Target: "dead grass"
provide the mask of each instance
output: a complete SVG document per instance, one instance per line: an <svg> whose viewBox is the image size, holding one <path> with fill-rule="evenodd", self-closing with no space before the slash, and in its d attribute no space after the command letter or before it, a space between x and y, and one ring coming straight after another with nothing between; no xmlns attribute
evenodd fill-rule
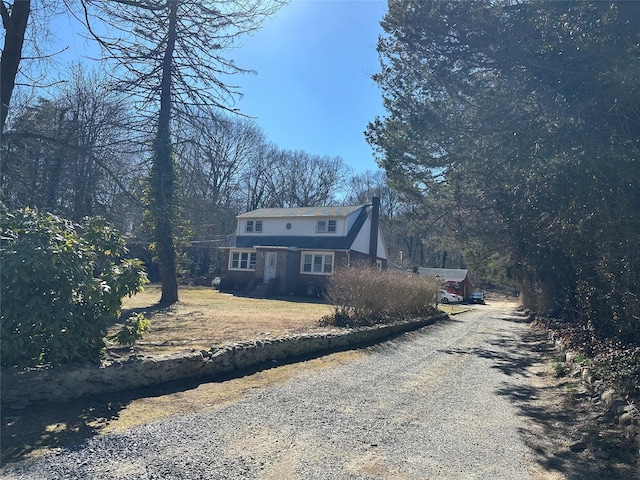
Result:
<svg viewBox="0 0 640 480"><path fill-rule="evenodd" d="M134 399L119 411L117 419L106 422L96 422L95 426L103 433L126 430L135 426L171 416L210 410L215 410L236 402L253 391L268 386L274 386L282 384L297 375L305 371L323 369L361 358L365 354L365 350L351 350L343 352L339 352L293 364L280 365L237 378L232 378L222 382L208 382L202 383L193 388L162 395L143 397Z"/></svg>
<svg viewBox="0 0 640 480"><path fill-rule="evenodd" d="M169 416L205 410L214 410L239 400L256 389L279 384L306 370L321 369L356 359L366 354L366 350L358 349L329 355L290 365L281 365L251 374L221 382L194 383L166 392L141 395L127 392L100 397L85 398L59 405L52 409L49 405L35 405L13 416L5 415L2 422L2 463L40 455L52 449L71 445L85 438L110 432L119 431ZM319 327L318 320L323 316L333 313L333 306L308 299L262 299L234 296L204 287L182 287L179 292L180 302L167 308L157 308L161 288L157 285L148 285L145 291L124 300L125 318L130 311L143 311L151 321L151 331L132 348L121 349L114 346L108 349L106 360L135 354L153 356L185 351L206 349L240 341L273 338L291 334L331 330L333 327Z"/></svg>
<svg viewBox="0 0 640 480"><path fill-rule="evenodd" d="M221 382L209 382L189 384L166 392L142 395L126 392L100 397L85 398L59 405L54 410L47 405L35 405L14 416L4 416L2 424L2 463L37 456L57 448L73 444L85 438L110 432L123 430L173 415L219 408L239 400L255 389L282 383L304 370L326 368L331 365L346 362L363 355L361 350L336 353L293 365L284 365ZM184 287L179 290L179 303L167 308L157 308L161 288L157 285L149 285L144 291L124 301L123 307L130 311L143 311L151 321L151 331L131 348L109 347L105 361L134 354L154 356L196 349L200 350L240 341L279 337L289 334L330 330L318 325L318 320L334 310L327 304L306 299L260 299L234 296L204 287Z"/></svg>
<svg viewBox="0 0 640 480"><path fill-rule="evenodd" d="M280 337L285 335L332 330L332 327L323 327L318 324L319 318L333 313L333 306L317 300L296 297L276 299L266 299L236 296L206 287L181 287L179 291L179 302L169 307L161 308L157 306L160 296L160 285L153 284L145 287L144 291L130 298L125 298L123 304L125 319L131 311L142 311L151 321L151 330L131 348L119 348L113 344L108 350L108 357L112 359L133 354L148 356L155 356L193 350L207 350L230 343ZM439 309L450 315L469 310L469 306L459 305L439 305Z"/></svg>
<svg viewBox="0 0 640 480"><path fill-rule="evenodd" d="M319 326L318 321L321 317L330 314L333 310L331 306L318 301L297 298L285 299L262 299L236 296L205 287L182 287L179 291L180 302L165 308L158 308L157 303L160 297L160 285L148 285L145 291L123 301L124 310L143 311L151 323L151 330L133 348L133 353L145 355L160 355L192 350L207 350L213 347L235 342L269 338L314 331L325 331L329 328ZM119 349L113 348L108 349L112 355L117 356ZM126 355L131 354L130 350L126 349Z"/></svg>

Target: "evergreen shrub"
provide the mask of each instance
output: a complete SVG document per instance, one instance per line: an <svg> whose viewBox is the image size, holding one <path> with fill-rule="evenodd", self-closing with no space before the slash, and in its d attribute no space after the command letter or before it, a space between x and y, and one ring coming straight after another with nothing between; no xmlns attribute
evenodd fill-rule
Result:
<svg viewBox="0 0 640 480"><path fill-rule="evenodd" d="M12 366L56 365L73 362L97 362L104 347L108 326L121 317L122 297L141 291L146 279L140 260L126 258L127 252L123 238L101 218L88 219L81 226L54 215L27 208L13 212L0 211L1 260L0 364ZM149 324L138 318L125 324L129 328L147 329ZM121 336L129 341L141 332L130 331L130 335Z"/></svg>

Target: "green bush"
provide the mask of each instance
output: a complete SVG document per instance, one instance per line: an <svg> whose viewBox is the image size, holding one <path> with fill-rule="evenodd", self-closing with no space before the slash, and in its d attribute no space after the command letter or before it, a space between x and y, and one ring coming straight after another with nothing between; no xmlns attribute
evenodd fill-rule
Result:
<svg viewBox="0 0 640 480"><path fill-rule="evenodd" d="M2 266L0 273L2 310L0 314L0 362L4 365L32 366L46 364L54 365L72 362L98 361L100 353L104 347L108 324L120 318L122 297L138 292L147 280L139 260L125 258L127 252L123 238L102 219L89 219L81 226L56 216L26 208L15 212L2 211L0 221L1 246L0 250Z"/></svg>
<svg viewBox="0 0 640 480"><path fill-rule="evenodd" d="M113 334L107 337L107 340L114 341L122 345L132 345L141 338L143 334L149 331L150 327L150 322L143 314L139 313L130 316L125 323L122 328Z"/></svg>
<svg viewBox="0 0 640 480"><path fill-rule="evenodd" d="M325 323L347 326L364 325L392 321L414 316L419 316L434 309L440 285L435 279L410 273L387 270L383 271L367 266L360 266L337 270L328 281L326 299L335 306L333 318L325 319Z"/></svg>

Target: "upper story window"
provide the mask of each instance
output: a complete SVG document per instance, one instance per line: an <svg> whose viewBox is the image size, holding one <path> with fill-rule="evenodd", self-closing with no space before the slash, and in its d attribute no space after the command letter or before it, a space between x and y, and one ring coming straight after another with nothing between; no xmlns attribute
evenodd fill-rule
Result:
<svg viewBox="0 0 640 480"><path fill-rule="evenodd" d="M316 233L336 233L337 229L337 225L336 220L319 220L317 223Z"/></svg>
<svg viewBox="0 0 640 480"><path fill-rule="evenodd" d="M254 220L248 220L246 224L246 232L262 232L262 221L260 220L252 221Z"/></svg>

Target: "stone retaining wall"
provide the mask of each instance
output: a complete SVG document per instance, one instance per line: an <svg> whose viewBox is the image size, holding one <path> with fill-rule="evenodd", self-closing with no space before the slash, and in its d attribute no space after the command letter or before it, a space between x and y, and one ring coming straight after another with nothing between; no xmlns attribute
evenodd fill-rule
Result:
<svg viewBox="0 0 640 480"><path fill-rule="evenodd" d="M106 366L63 367L18 371L4 367L0 370L1 378L1 400L3 408L21 408L35 403L69 401L86 395L107 394L156 385L178 380L228 374L234 371L257 367L271 362L327 352L379 341L404 332L417 329L446 318L444 313L433 317L385 325L325 333L308 334L233 344L204 351L196 351L158 357L135 357Z"/></svg>

